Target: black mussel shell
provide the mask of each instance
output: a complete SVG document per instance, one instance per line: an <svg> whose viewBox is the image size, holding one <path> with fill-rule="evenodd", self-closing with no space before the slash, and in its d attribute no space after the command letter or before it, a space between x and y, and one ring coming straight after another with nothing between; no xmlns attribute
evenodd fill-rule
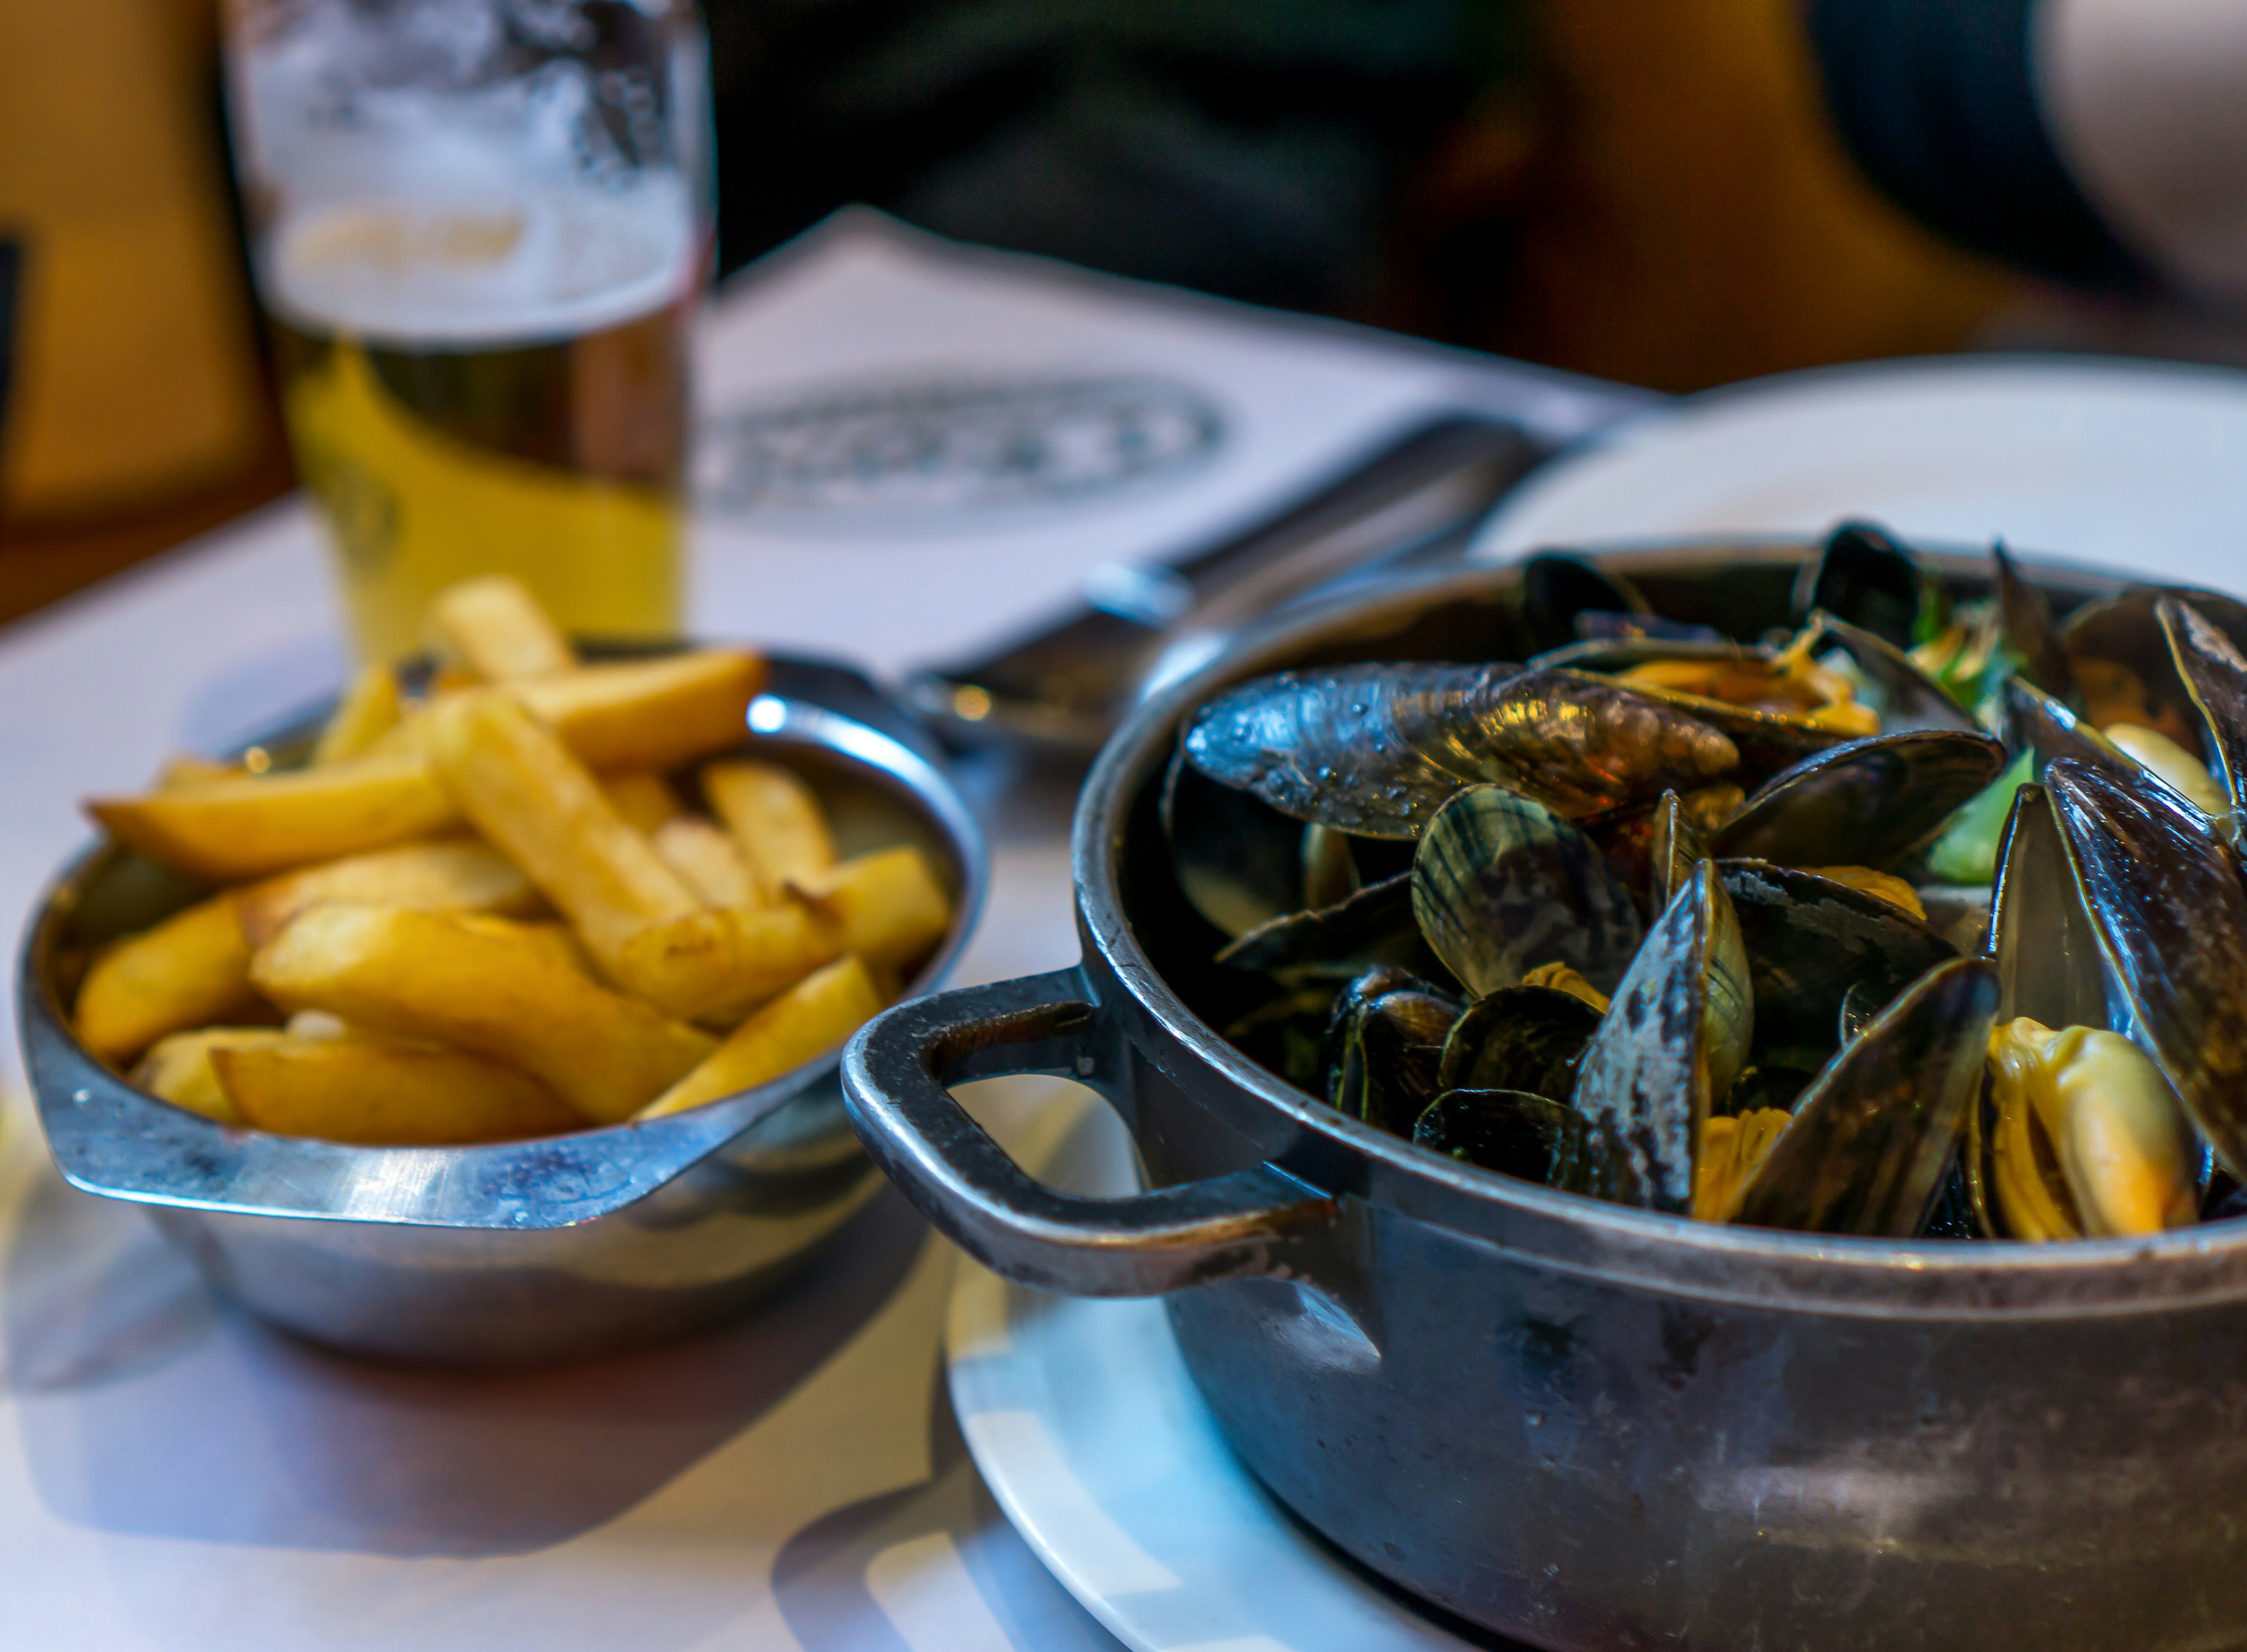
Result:
<svg viewBox="0 0 2247 1652"><path fill-rule="evenodd" d="M2121 785L2141 785L2149 773L2072 709L2042 691L2016 677L2007 679L2003 690L2006 741L2010 752L2033 751L2040 767L2063 758L2106 771Z"/></svg>
<svg viewBox="0 0 2247 1652"><path fill-rule="evenodd" d="M1979 1094L1999 995L1995 968L1983 959L1954 959L1928 973L1825 1067L1800 1098L1787 1125L1745 1188L1731 1219L1743 1225L1811 1232L1906 1239L1922 1231L1952 1160L1970 1106Z"/></svg>
<svg viewBox="0 0 2247 1652"><path fill-rule="evenodd" d="M1506 1090L1450 1089L1439 1094L1412 1125L1412 1142L1458 1160L1532 1182L1566 1184L1567 1164L1581 1154L1583 1122L1569 1107L1541 1096Z"/></svg>
<svg viewBox="0 0 2247 1652"><path fill-rule="evenodd" d="M1427 973L1434 964L1413 918L1412 874L1407 871L1367 886L1334 906L1275 918L1240 937L1216 954L1216 962L1231 968L1279 973L1313 974L1333 980L1349 979L1378 964L1390 964Z"/></svg>
<svg viewBox="0 0 2247 1652"><path fill-rule="evenodd" d="M1713 1109L1717 1115L1746 1115L1764 1109L1791 1112L1815 1074L1812 1069L1783 1065L1760 1064L1744 1069L1729 1095Z"/></svg>
<svg viewBox="0 0 2247 1652"><path fill-rule="evenodd" d="M2216 764L2222 769L2231 811L2230 836L2237 849L2247 834L2247 659L2231 640L2188 603L2164 598L2156 611L2169 642L2175 663L2201 716Z"/></svg>
<svg viewBox="0 0 2247 1652"><path fill-rule="evenodd" d="M1929 926L1945 938L1964 955L1977 955L1985 950L1992 931L1992 890L1989 884L1924 884L1916 889Z"/></svg>
<svg viewBox="0 0 2247 1652"><path fill-rule="evenodd" d="M1949 597L1938 575L1921 564L1910 550L1877 525L1852 521L1831 532L1818 558L1804 567L1793 597L1798 620L1821 610L1882 638L1897 649L1907 649L1938 633L1948 617Z"/></svg>
<svg viewBox="0 0 2247 1652"><path fill-rule="evenodd" d="M1165 775L1159 813L1179 888L1197 911L1227 936L1240 937L1261 925L1301 909L1303 877L1301 858L1304 826L1245 793L1211 780L1187 763L1182 744Z"/></svg>
<svg viewBox="0 0 2247 1652"><path fill-rule="evenodd" d="M1650 851L1648 858L1649 893L1652 911L1661 911L1684 885L1697 862L1711 857L1709 844L1689 812L1683 799L1675 792L1666 792L1656 809Z"/></svg>
<svg viewBox="0 0 2247 1652"><path fill-rule="evenodd" d="M2046 788L2031 783L2018 790L1998 857L1989 953L1999 971L2001 1020L2028 1016L2051 1027L2109 1026L2106 966L2097 932Z"/></svg>
<svg viewBox="0 0 2247 1652"><path fill-rule="evenodd" d="M1657 920L1620 986L1581 1062L1573 1105L1586 1119L1587 1153L1580 1190L1615 1203L1684 1214L1691 1212L1699 1134L1743 1068L1752 1035L1753 1010L1738 926L1712 863L1704 861Z"/></svg>
<svg viewBox="0 0 2247 1652"><path fill-rule="evenodd" d="M1570 965L1602 990L1611 989L1636 950L1643 928L1628 889L1593 840L1552 810L1504 787L1485 784L1458 792L1431 820L1418 841L1411 878L1411 909L1428 945L1469 991L1479 995L1516 984L1532 968L1555 961Z"/></svg>
<svg viewBox="0 0 2247 1652"><path fill-rule="evenodd" d="M1879 897L1806 871L1756 860L1717 863L1745 947L1754 999L1759 1059L1793 1065L1821 1063L1834 1045L1841 1006L1851 988L1861 983L1884 1004L1933 966L1957 955L1954 946L1933 929Z"/></svg>
<svg viewBox="0 0 2247 1652"><path fill-rule="evenodd" d="M1245 790L1292 817L1371 837L1412 838L1453 794L1468 784L1496 782L1535 796L1566 816L1581 817L1730 774L1738 753L1725 735L1690 714L1594 678L1505 667L1404 663L1280 673L1228 688L1197 712L1183 740L1189 761L1210 779Z"/></svg>
<svg viewBox="0 0 2247 1652"><path fill-rule="evenodd" d="M1998 609L2000 635L2015 674L2046 693L2065 703L2074 692L2073 674L2049 602L2041 590L2023 577L2001 542L1992 547L1993 589Z"/></svg>
<svg viewBox="0 0 2247 1652"><path fill-rule="evenodd" d="M2046 783L2110 974L2128 1005L2132 1025L2224 1166L2237 1177L2247 1170L2247 893L2238 860L2205 816L2159 786L2121 787L2103 771L2062 761L2051 765Z"/></svg>
<svg viewBox="0 0 2247 1652"><path fill-rule="evenodd" d="M1957 808L1986 788L2006 765L2005 747L1987 735L1946 730L1922 730L1859 740L1806 759L1760 788L1714 836L1709 847L1721 858L1759 858L1788 865L1856 865L1889 871L1938 832Z"/></svg>
<svg viewBox="0 0 2247 1652"><path fill-rule="evenodd" d="M1570 993L1540 986L1514 986L1475 1000L1453 1022L1444 1040L1438 1075L1441 1089L1522 1090L1565 1104L1574 1091L1580 1061L1601 1022L1601 1013Z"/></svg>
<svg viewBox="0 0 2247 1652"><path fill-rule="evenodd" d="M1651 618L1651 607L1632 582L1571 552L1545 552L1529 557L1521 567L1520 599L1523 619L1537 651L1562 647L1578 639L1577 618L1588 613L1618 616L1629 619Z"/></svg>
<svg viewBox="0 0 2247 1652"><path fill-rule="evenodd" d="M1443 1041L1458 1013L1456 1006L1439 994L1404 989L1387 993L1358 1008L1350 1018L1344 1034L1342 1059L1329 1073L1328 1100L1338 1110L1394 1134L1409 1135L1414 1121L1435 1096Z"/></svg>
<svg viewBox="0 0 2247 1652"><path fill-rule="evenodd" d="M1813 615L1813 653L1821 657L1832 647L1847 655L1871 688L1864 701L1880 712L1882 733L1892 734L1930 728L1978 733L1981 726L1944 689L1902 652L1883 638L1828 614Z"/></svg>
<svg viewBox="0 0 2247 1652"><path fill-rule="evenodd" d="M1974 1206L1965 1165L1965 1143L1962 1137L1959 1149L1944 1176L1926 1219L1916 1237L1927 1239L1968 1240L1984 1238Z"/></svg>
<svg viewBox="0 0 2247 1652"><path fill-rule="evenodd" d="M2076 692L2076 704L2083 718L2099 729L2121 720L2158 729L2188 750L2205 755L2201 715L2179 672L2157 612L2163 598L2189 603L2205 621L2238 648L2247 649L2247 605L2216 592L2148 585L2132 587L2115 597L2076 610L2061 629Z"/></svg>

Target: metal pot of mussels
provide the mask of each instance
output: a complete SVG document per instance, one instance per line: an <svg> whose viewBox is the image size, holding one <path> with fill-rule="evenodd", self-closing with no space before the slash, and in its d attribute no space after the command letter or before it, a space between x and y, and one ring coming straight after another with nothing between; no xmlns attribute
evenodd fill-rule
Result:
<svg viewBox="0 0 2247 1652"><path fill-rule="evenodd" d="M1165 1294L1182 1354L1234 1450L1285 1505L1357 1560L1460 1617L1547 1648L2219 1647L2247 1633L2247 908L2239 855L2247 780L2247 607L2003 555L1917 552L1860 525L1816 544L1727 543L1565 556L1400 584L1296 613L1144 707L1103 754L1081 799L1073 845L1083 962L1056 974L938 994L870 1023L844 1061L852 1115L876 1157L943 1230L1009 1279L1079 1295ZM1130 1126L1150 1191L1112 1201L1062 1195L1025 1175L958 1109L944 1085L1022 1070L1069 1075L1101 1090Z"/></svg>

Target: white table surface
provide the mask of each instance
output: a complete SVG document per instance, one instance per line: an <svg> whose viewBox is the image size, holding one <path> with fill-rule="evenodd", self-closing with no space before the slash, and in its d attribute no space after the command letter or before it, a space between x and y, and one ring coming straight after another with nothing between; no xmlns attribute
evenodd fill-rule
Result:
<svg viewBox="0 0 2247 1652"><path fill-rule="evenodd" d="M40 1649L1075 1649L1113 1646L1006 1527L963 1455L941 1382L937 1348L953 1253L889 1193L813 1273L731 1331L598 1364L495 1377L372 1367L312 1350L263 1330L216 1300L135 1211L72 1192L53 1175L21 1094L0 1102L0 1646ZM1212 461L1162 486L912 533L733 518L697 527L691 593L694 629L850 656L885 674L987 640L1069 597L1095 563L1177 553L1243 521L1436 406L1507 405L1564 433L1613 412L1597 391L1344 328L1301 324L992 255L960 253L856 214L729 290L711 314L700 358L703 394L715 411L880 372L1152 372L1202 385L1224 406L1228 439ZM77 798L140 782L168 751L217 745L338 682L345 659L316 524L290 500L0 633L0 917L15 933L44 877L84 833ZM1074 962L1062 788L987 788L995 861L992 902L960 979L1008 977ZM978 1105L1002 1132L1051 1093L1031 1082L978 1087Z"/></svg>

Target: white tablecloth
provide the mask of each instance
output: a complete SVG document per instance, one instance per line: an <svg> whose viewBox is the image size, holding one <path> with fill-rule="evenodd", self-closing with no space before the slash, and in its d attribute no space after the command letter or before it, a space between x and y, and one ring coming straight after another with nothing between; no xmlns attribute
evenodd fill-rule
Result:
<svg viewBox="0 0 2247 1652"><path fill-rule="evenodd" d="M1007 1530L964 1457L941 1388L938 1340L951 1254L890 1194L811 1274L734 1330L596 1365L498 1377L375 1368L313 1351L263 1330L218 1302L137 1212L63 1187L19 1095L0 1112L0 1647L263 1652L299 1649L608 1648L1015 1649L1048 1652L1111 1645ZM697 527L691 609L695 629L852 657L886 674L988 639L1068 599L1096 563L1177 554L1243 522L1441 406L1499 406L1565 435L1626 405L1595 388L1338 326L1303 323L934 242L854 214L734 285L711 314L699 360L713 416L871 378L1151 375L1198 389L1221 413L1226 440L1196 465L1110 493L921 524L728 515ZM77 798L140 782L169 750L217 745L338 682L345 661L315 523L290 500L0 633L0 918L18 928L41 881L84 834ZM997 798L994 897L961 979L994 979L1071 963L1066 787L1031 782ZM1038 1104L1032 1084L978 1087L999 1125Z"/></svg>

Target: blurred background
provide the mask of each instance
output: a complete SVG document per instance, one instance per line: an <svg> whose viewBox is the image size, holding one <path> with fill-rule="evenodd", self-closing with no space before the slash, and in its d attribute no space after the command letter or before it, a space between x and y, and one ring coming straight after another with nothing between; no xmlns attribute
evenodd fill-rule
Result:
<svg viewBox="0 0 2247 1652"><path fill-rule="evenodd" d="M1859 357L2023 345L2223 356L2230 345L2144 316L2124 301L2062 296L1944 243L1883 200L1855 168L1830 124L1793 0L706 0L719 145L721 269L734 270L850 201L869 201L934 231L1258 303L1348 318L1673 392ZM0 620L16 617L292 486L244 268L240 208L225 166L215 0L0 0Z"/></svg>

